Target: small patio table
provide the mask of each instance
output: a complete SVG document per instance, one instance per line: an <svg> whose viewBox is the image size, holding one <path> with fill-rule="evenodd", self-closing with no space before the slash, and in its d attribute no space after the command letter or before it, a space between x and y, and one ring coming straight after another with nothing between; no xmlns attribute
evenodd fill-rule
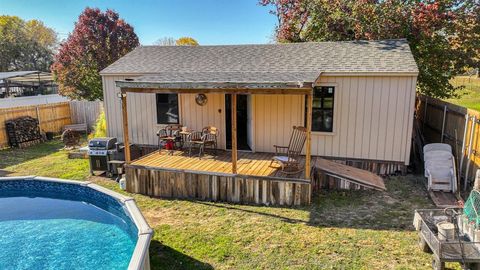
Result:
<svg viewBox="0 0 480 270"><path fill-rule="evenodd" d="M179 133L181 137L181 143L183 149L184 147L189 135L193 132L195 131L193 130L187 130L183 131L183 130L179 132Z"/></svg>

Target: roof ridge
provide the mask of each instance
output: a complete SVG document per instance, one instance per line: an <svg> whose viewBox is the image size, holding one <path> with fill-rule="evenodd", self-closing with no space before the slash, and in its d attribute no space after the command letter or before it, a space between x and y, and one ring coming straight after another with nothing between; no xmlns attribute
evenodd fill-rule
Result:
<svg viewBox="0 0 480 270"><path fill-rule="evenodd" d="M137 47L152 47L156 48L159 47L176 48L180 48L184 47L187 48L210 47L232 47L255 46L287 46L305 44L315 44L338 43L360 43L364 42L373 43L378 43L390 41L407 41L407 38L398 38L396 39L390 39L368 40L355 40L333 41L311 41L299 42L277 43L262 43L254 44L256 43L248 44L210 44L206 45L188 46L166 45L156 45L152 44L146 45L141 45Z"/></svg>

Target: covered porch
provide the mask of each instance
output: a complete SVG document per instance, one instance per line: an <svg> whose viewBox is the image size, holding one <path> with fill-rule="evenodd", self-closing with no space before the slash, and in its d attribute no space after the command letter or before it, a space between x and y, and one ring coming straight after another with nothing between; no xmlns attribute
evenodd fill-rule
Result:
<svg viewBox="0 0 480 270"><path fill-rule="evenodd" d="M317 79L317 75L301 81L258 81L227 83L214 81L208 82L176 82L160 77L149 76L119 81L115 83L121 90L123 129L126 159L127 191L154 196L178 198L187 198L207 200L272 205L302 205L309 204L311 195L311 121L313 94L313 82ZM155 152L133 161L130 156L127 95L130 93L187 94L199 94L218 93L231 95L231 151L220 151L216 157L211 156L200 158L190 157L180 150L171 154ZM294 174L286 174L277 164L271 165L272 153L238 152L237 141L237 95L257 95L300 95L306 97L306 126L305 155L297 157L302 169Z"/></svg>
<svg viewBox="0 0 480 270"><path fill-rule="evenodd" d="M275 153L270 153L239 151L237 158L237 173L232 173L231 153L228 151L218 150L217 155L209 154L208 153L200 158L196 156L189 156L187 151L178 150L171 153L165 150L159 151L155 151L138 159L131 162L129 167L136 168L148 168L152 169L159 168L174 172L183 172L206 173L219 174L227 176L265 178L281 180L290 180L295 179L308 181L304 174L304 170L292 173L284 173L278 163L272 163L271 161ZM305 157L301 156L298 160L302 169L305 165Z"/></svg>
<svg viewBox="0 0 480 270"><path fill-rule="evenodd" d="M165 151L155 151L132 162L126 168L127 184L128 191L157 197L195 199L213 201L222 201L247 204L278 205L305 205L310 203L311 191L311 181L304 178L304 171L294 174L283 174L277 163L271 166L272 153L265 153L239 152L237 158L237 172L232 174L231 152L220 150L216 156L207 154L201 158L188 156L186 152L176 151L171 155ZM302 166L305 160L302 156Z"/></svg>

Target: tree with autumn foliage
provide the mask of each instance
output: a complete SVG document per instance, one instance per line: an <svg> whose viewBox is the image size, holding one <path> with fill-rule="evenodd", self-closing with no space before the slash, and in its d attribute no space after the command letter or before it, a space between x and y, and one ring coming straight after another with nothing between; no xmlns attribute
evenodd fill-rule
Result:
<svg viewBox="0 0 480 270"><path fill-rule="evenodd" d="M428 1L422 0L388 0L384 1L370 0L351 1L347 0L260 0L260 4L273 7L271 13L277 16L278 20L276 31L276 40L282 42L369 40L407 38L419 68L418 90L427 95L441 98L454 96L456 88L450 84L450 79L463 71L466 66L478 67L479 51L479 5L478 0L455 1L451 0Z"/></svg>
<svg viewBox="0 0 480 270"><path fill-rule="evenodd" d="M177 39L175 43L178 46L198 46L199 44L196 40L190 37L182 37L178 39Z"/></svg>
<svg viewBox="0 0 480 270"><path fill-rule="evenodd" d="M59 92L63 95L75 99L83 99L90 100L103 99L101 78L99 72L132 50L140 44L137 36L134 31L133 27L120 18L118 13L111 10L101 11L97 8L86 8L80 15L73 31L68 37L66 41L62 43L51 69L59 86Z"/></svg>
<svg viewBox="0 0 480 270"><path fill-rule="evenodd" d="M53 57L57 44L57 36L54 30L44 25L42 21L34 20L26 21L16 16L2 15L0 18L0 72L12 71L33 70L48 71L53 61Z"/></svg>
<svg viewBox="0 0 480 270"><path fill-rule="evenodd" d="M159 39L155 42L154 43L155 45L164 46L198 46L199 44L194 38L188 37L181 37L177 39L175 39L172 37L165 37Z"/></svg>

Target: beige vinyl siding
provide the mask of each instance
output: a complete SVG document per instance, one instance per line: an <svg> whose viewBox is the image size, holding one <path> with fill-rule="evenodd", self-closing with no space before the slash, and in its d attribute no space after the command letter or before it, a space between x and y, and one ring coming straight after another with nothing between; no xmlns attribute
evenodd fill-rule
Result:
<svg viewBox="0 0 480 270"><path fill-rule="evenodd" d="M219 130L219 135L218 140L219 148L224 149L225 147L225 94L206 94L207 98L207 103L203 106L197 105L195 100L196 94L180 94L180 112L181 124L192 130L200 130L204 127L209 125L217 127Z"/></svg>
<svg viewBox="0 0 480 270"><path fill-rule="evenodd" d="M335 86L333 133L312 132L312 155L404 162L408 164L411 142L416 81L416 77L398 76L355 77L351 76L322 76L317 84ZM274 152L273 144L286 145L290 138L292 126L304 124L304 97L297 95L253 95L251 99L253 115L253 144L256 152ZM216 125L220 129L219 148L225 148L225 99L223 94L208 94L208 103L204 106L198 106L195 102L195 94L181 94L179 99L180 107L180 122L189 128L198 130L207 125ZM154 94L134 94L128 93L128 110L131 142L142 144L156 144L155 131L162 126L156 124L156 102ZM114 82L126 77L103 76L104 88L105 106L109 136L122 137L121 103L117 95L119 89L115 87Z"/></svg>
<svg viewBox="0 0 480 270"><path fill-rule="evenodd" d="M312 154L324 156L393 161L409 162L409 158L413 119L416 77L405 77L320 77L319 85L335 85L334 133L330 134L312 132Z"/></svg>
<svg viewBox="0 0 480 270"><path fill-rule="evenodd" d="M303 126L302 117L304 102L303 96L297 95L253 95L253 110L256 114L253 116L255 125L254 132L255 134L254 139L255 151L260 152L275 152L273 145L288 145L293 126Z"/></svg>
<svg viewBox="0 0 480 270"><path fill-rule="evenodd" d="M333 133L312 132L312 154L322 156L393 161L408 163L410 150L416 81L416 77L321 77L318 85L328 85L335 86L335 97L333 129ZM287 145L289 140L292 126L304 124L304 97L292 95L279 96L261 95L254 95L255 117L255 150L260 152L265 151L270 152L274 151L273 145Z"/></svg>
<svg viewBox="0 0 480 270"><path fill-rule="evenodd" d="M156 123L156 103L155 94L149 94L129 93L127 96L128 118L129 126L129 135L131 143L144 144L156 144L156 131L159 127ZM123 141L123 128L122 119L121 102L117 95L121 90L115 86L115 81L127 78L131 78L133 76L103 76L104 101L107 124L107 132L108 136L116 137L121 141Z"/></svg>
<svg viewBox="0 0 480 270"><path fill-rule="evenodd" d="M205 126L210 125L216 126L220 129L219 144L219 148L225 148L225 135L224 94L207 94L208 100L206 106L198 106L195 102L195 94L181 94L179 97L179 103L180 123L188 127L189 129L198 130ZM157 144L156 131L164 126L157 124L156 107L156 99L155 94L135 93L128 93L127 100L130 141L133 143L151 145ZM115 86L115 80L121 80L131 76L103 76L103 81L105 108L107 124L107 132L108 136L116 137L123 142L123 130L121 106L120 99L116 96L120 89Z"/></svg>

